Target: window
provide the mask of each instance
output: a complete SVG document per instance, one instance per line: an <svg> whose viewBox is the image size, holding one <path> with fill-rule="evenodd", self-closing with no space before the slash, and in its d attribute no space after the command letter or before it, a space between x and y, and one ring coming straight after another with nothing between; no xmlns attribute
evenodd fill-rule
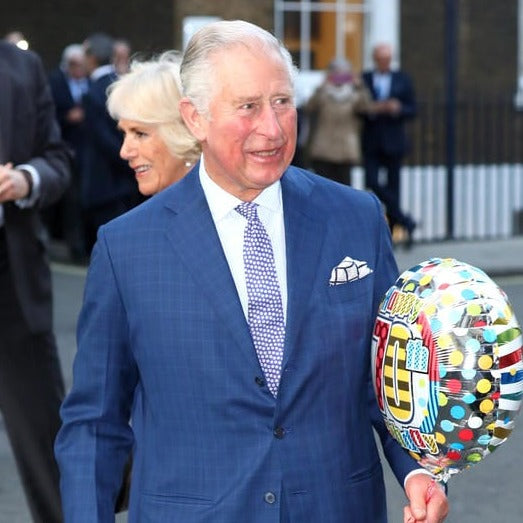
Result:
<svg viewBox="0 0 523 523"><path fill-rule="evenodd" d="M343 57L349 59L357 70L362 69L363 49L364 15L368 10L368 0L341 0L281 1L275 0L275 34L281 40L291 52L295 62L302 71L315 70L324 70L332 59L336 57Z"/></svg>

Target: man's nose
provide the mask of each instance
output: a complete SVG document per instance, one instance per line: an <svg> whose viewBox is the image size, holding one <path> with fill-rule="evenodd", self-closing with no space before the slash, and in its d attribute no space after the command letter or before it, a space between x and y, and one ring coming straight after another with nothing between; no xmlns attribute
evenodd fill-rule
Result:
<svg viewBox="0 0 523 523"><path fill-rule="evenodd" d="M277 137L281 136L282 131L282 127L279 120L279 117L276 111L271 105L266 105L263 109L260 115L260 121L258 129L263 134L271 138Z"/></svg>

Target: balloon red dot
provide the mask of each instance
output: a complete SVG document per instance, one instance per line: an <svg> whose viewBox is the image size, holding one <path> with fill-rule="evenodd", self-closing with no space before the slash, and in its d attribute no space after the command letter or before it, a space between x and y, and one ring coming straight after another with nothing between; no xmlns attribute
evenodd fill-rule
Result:
<svg viewBox="0 0 523 523"><path fill-rule="evenodd" d="M459 439L463 441L469 441L473 439L474 435L472 430L468 429L464 429L460 431L458 435Z"/></svg>
<svg viewBox="0 0 523 523"><path fill-rule="evenodd" d="M456 379L449 379L447 383L448 390L452 393L457 393L461 391L462 385L460 381Z"/></svg>
<svg viewBox="0 0 523 523"><path fill-rule="evenodd" d="M447 456L450 459L454 461L458 461L461 457L461 453L456 450L451 449L451 450L448 451Z"/></svg>

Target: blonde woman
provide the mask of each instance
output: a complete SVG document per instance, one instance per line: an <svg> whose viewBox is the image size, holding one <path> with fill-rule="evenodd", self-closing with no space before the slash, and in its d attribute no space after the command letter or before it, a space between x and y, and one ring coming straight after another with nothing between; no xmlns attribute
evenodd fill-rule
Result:
<svg viewBox="0 0 523 523"><path fill-rule="evenodd" d="M109 87L107 105L110 114L116 120L124 136L123 144L120 151L120 155L134 171L140 193L147 196L155 194L183 177L200 157L200 146L187 129L181 118L178 107L181 89L179 74L181 55L175 51L168 51L156 58L146 61L132 61L129 73L122 76Z"/></svg>

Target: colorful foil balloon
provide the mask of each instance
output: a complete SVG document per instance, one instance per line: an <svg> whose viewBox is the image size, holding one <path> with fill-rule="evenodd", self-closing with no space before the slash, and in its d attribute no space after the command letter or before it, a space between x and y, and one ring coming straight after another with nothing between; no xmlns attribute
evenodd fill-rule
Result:
<svg viewBox="0 0 523 523"><path fill-rule="evenodd" d="M390 433L425 468L437 476L437 480L445 482L453 475L481 461L507 440L514 427L514 420L520 409L523 392L522 332L505 293L480 269L453 259L432 258L404 272L386 294L380 306L374 329L372 351L374 385L378 404Z"/></svg>

